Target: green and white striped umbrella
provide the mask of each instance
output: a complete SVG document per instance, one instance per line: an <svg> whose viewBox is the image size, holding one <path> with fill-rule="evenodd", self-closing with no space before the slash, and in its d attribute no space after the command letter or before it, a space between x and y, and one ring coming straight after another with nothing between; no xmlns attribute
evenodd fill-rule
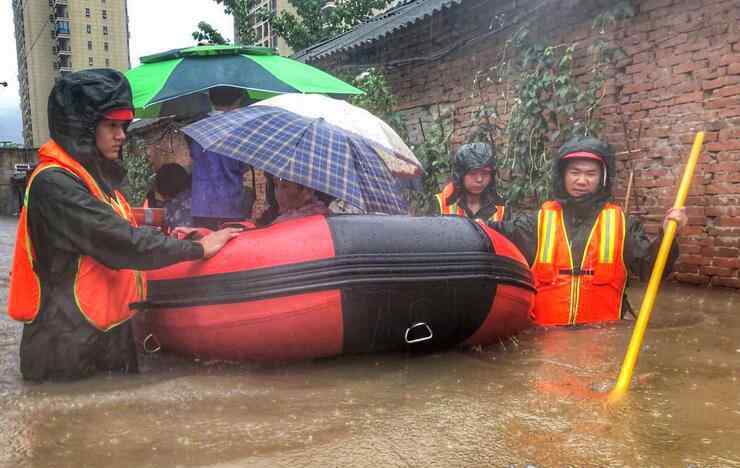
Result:
<svg viewBox="0 0 740 468"><path fill-rule="evenodd" d="M258 100L286 93L309 93L335 95L347 95L364 94L361 90L352 86L321 70L294 60L276 55L272 48L223 45L213 45L177 49L158 54L141 57L141 65L128 71L126 75L132 87L136 117L154 117L160 115L164 103L184 101L188 103L184 106L202 105L205 90L218 86L230 86L244 89L252 99Z"/></svg>

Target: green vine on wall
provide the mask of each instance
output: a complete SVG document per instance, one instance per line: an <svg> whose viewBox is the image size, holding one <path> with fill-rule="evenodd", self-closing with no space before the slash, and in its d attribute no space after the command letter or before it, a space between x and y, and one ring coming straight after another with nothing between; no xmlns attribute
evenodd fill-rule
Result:
<svg viewBox="0 0 740 468"><path fill-rule="evenodd" d="M351 81L354 86L363 90L366 94L353 96L349 99L352 104L365 109L374 115L382 119L392 127L401 137L405 139L406 135L405 125L400 113L395 110L397 102L395 97L392 93L385 77L383 73L374 68L369 68L356 76Z"/></svg>
<svg viewBox="0 0 740 468"><path fill-rule="evenodd" d="M444 119L439 117L430 128L425 129L420 120L418 124L422 135L421 143L414 146L413 151L424 168L424 173L421 179L420 190L411 191L408 196L412 214L429 214L436 213L438 209L435 196L448 180L451 174L451 161L450 156L451 152L450 141L454 129L444 124Z"/></svg>
<svg viewBox="0 0 740 468"><path fill-rule="evenodd" d="M146 195L152 186L154 178L154 170L146 152L145 146L140 139L134 138L125 148L122 160L126 175L126 179L122 191L127 200L131 206L141 206L146 198Z"/></svg>
<svg viewBox="0 0 740 468"><path fill-rule="evenodd" d="M403 190L406 199L410 206L411 212L415 214L431 213L437 205L434 196L446 181L450 173L450 139L453 132L439 118L431 127L425 130L421 122L418 123L422 134L422 142L411 149L424 167L424 173L416 187ZM402 139L407 140L406 124L400 112L396 111L397 100L392 93L383 73L375 68L369 68L351 80L353 85L363 90L367 94L351 97L351 103L367 110L389 124L399 135Z"/></svg>
<svg viewBox="0 0 740 468"><path fill-rule="evenodd" d="M475 73L473 98L477 97L481 104L474 116L480 123L470 139L487 139L498 143L498 166L503 178L499 183L508 202L515 205L536 205L550 197L550 153L569 138L577 134L597 135L603 124L596 116L605 92L608 68L620 51L607 40L607 31L617 20L635 15L631 1L622 1L596 17L591 26L598 35L589 49L589 66L585 77L576 75L574 56L578 43L549 44L546 40L535 39L529 26L521 27L502 48L498 63L486 70ZM494 105L486 105L483 90L489 85L501 87ZM500 118L497 110L502 108L506 118Z"/></svg>

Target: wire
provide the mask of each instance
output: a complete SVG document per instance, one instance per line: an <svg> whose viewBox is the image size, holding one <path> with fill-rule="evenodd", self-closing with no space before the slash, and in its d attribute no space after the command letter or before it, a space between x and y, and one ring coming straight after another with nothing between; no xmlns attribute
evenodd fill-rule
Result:
<svg viewBox="0 0 740 468"><path fill-rule="evenodd" d="M50 23L50 21L44 21L44 25L34 40L32 44L28 50L27 54L30 54L43 33L47 30L46 29Z"/></svg>

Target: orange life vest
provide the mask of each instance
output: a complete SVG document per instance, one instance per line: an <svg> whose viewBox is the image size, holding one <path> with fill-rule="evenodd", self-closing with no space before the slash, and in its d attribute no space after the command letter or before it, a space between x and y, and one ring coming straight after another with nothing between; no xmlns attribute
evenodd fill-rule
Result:
<svg viewBox="0 0 740 468"><path fill-rule="evenodd" d="M456 203L448 203L449 198L452 194L454 190L454 186L453 183L449 183L444 187L443 191L435 195L439 206L440 214L447 215L456 215L465 217L466 215L465 210ZM505 207L502 205L496 205L496 211L487 221L492 221L496 222L503 220Z"/></svg>
<svg viewBox="0 0 740 468"><path fill-rule="evenodd" d="M104 193L90 174L74 159L51 139L39 149L40 163L32 174L27 185L25 197L25 205L19 218L9 291L8 312L11 318L28 323L33 322L41 309L42 285L35 269L35 251L30 238L27 214L27 206L34 201L29 199L30 188L35 178L41 171L51 168L59 168L69 171L82 181L94 197L109 205L116 214L135 226L131 210L123 195L116 191L113 198ZM80 255L78 259L77 270L71 293L80 312L91 324L100 330L107 331L132 317L133 311L128 307L129 303L142 300L146 294L146 285L142 273L134 270L115 270L102 265L91 257Z"/></svg>
<svg viewBox="0 0 740 468"><path fill-rule="evenodd" d="M626 223L622 208L612 204L606 204L598 216L587 241L580 266L573 265L573 258L564 223L562 208L558 202L551 201L543 204L538 216L538 245L535 259L532 269L537 289L534 311L535 322L544 325L569 325L619 320L627 275L627 271L623 258Z"/></svg>

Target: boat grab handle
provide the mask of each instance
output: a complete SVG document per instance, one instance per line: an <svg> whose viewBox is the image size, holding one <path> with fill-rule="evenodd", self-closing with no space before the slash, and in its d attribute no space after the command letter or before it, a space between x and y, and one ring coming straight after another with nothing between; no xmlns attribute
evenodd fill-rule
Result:
<svg viewBox="0 0 740 468"><path fill-rule="evenodd" d="M423 322L416 322L406 329L404 337L407 344L412 344L427 341L433 338L433 333L431 327L427 323ZM409 336L412 331L418 328L426 328L427 335L419 337L420 338L409 339Z"/></svg>
<svg viewBox="0 0 740 468"><path fill-rule="evenodd" d="M145 352L151 354L155 353L161 350L161 345L154 335L150 333L144 339L142 344Z"/></svg>

